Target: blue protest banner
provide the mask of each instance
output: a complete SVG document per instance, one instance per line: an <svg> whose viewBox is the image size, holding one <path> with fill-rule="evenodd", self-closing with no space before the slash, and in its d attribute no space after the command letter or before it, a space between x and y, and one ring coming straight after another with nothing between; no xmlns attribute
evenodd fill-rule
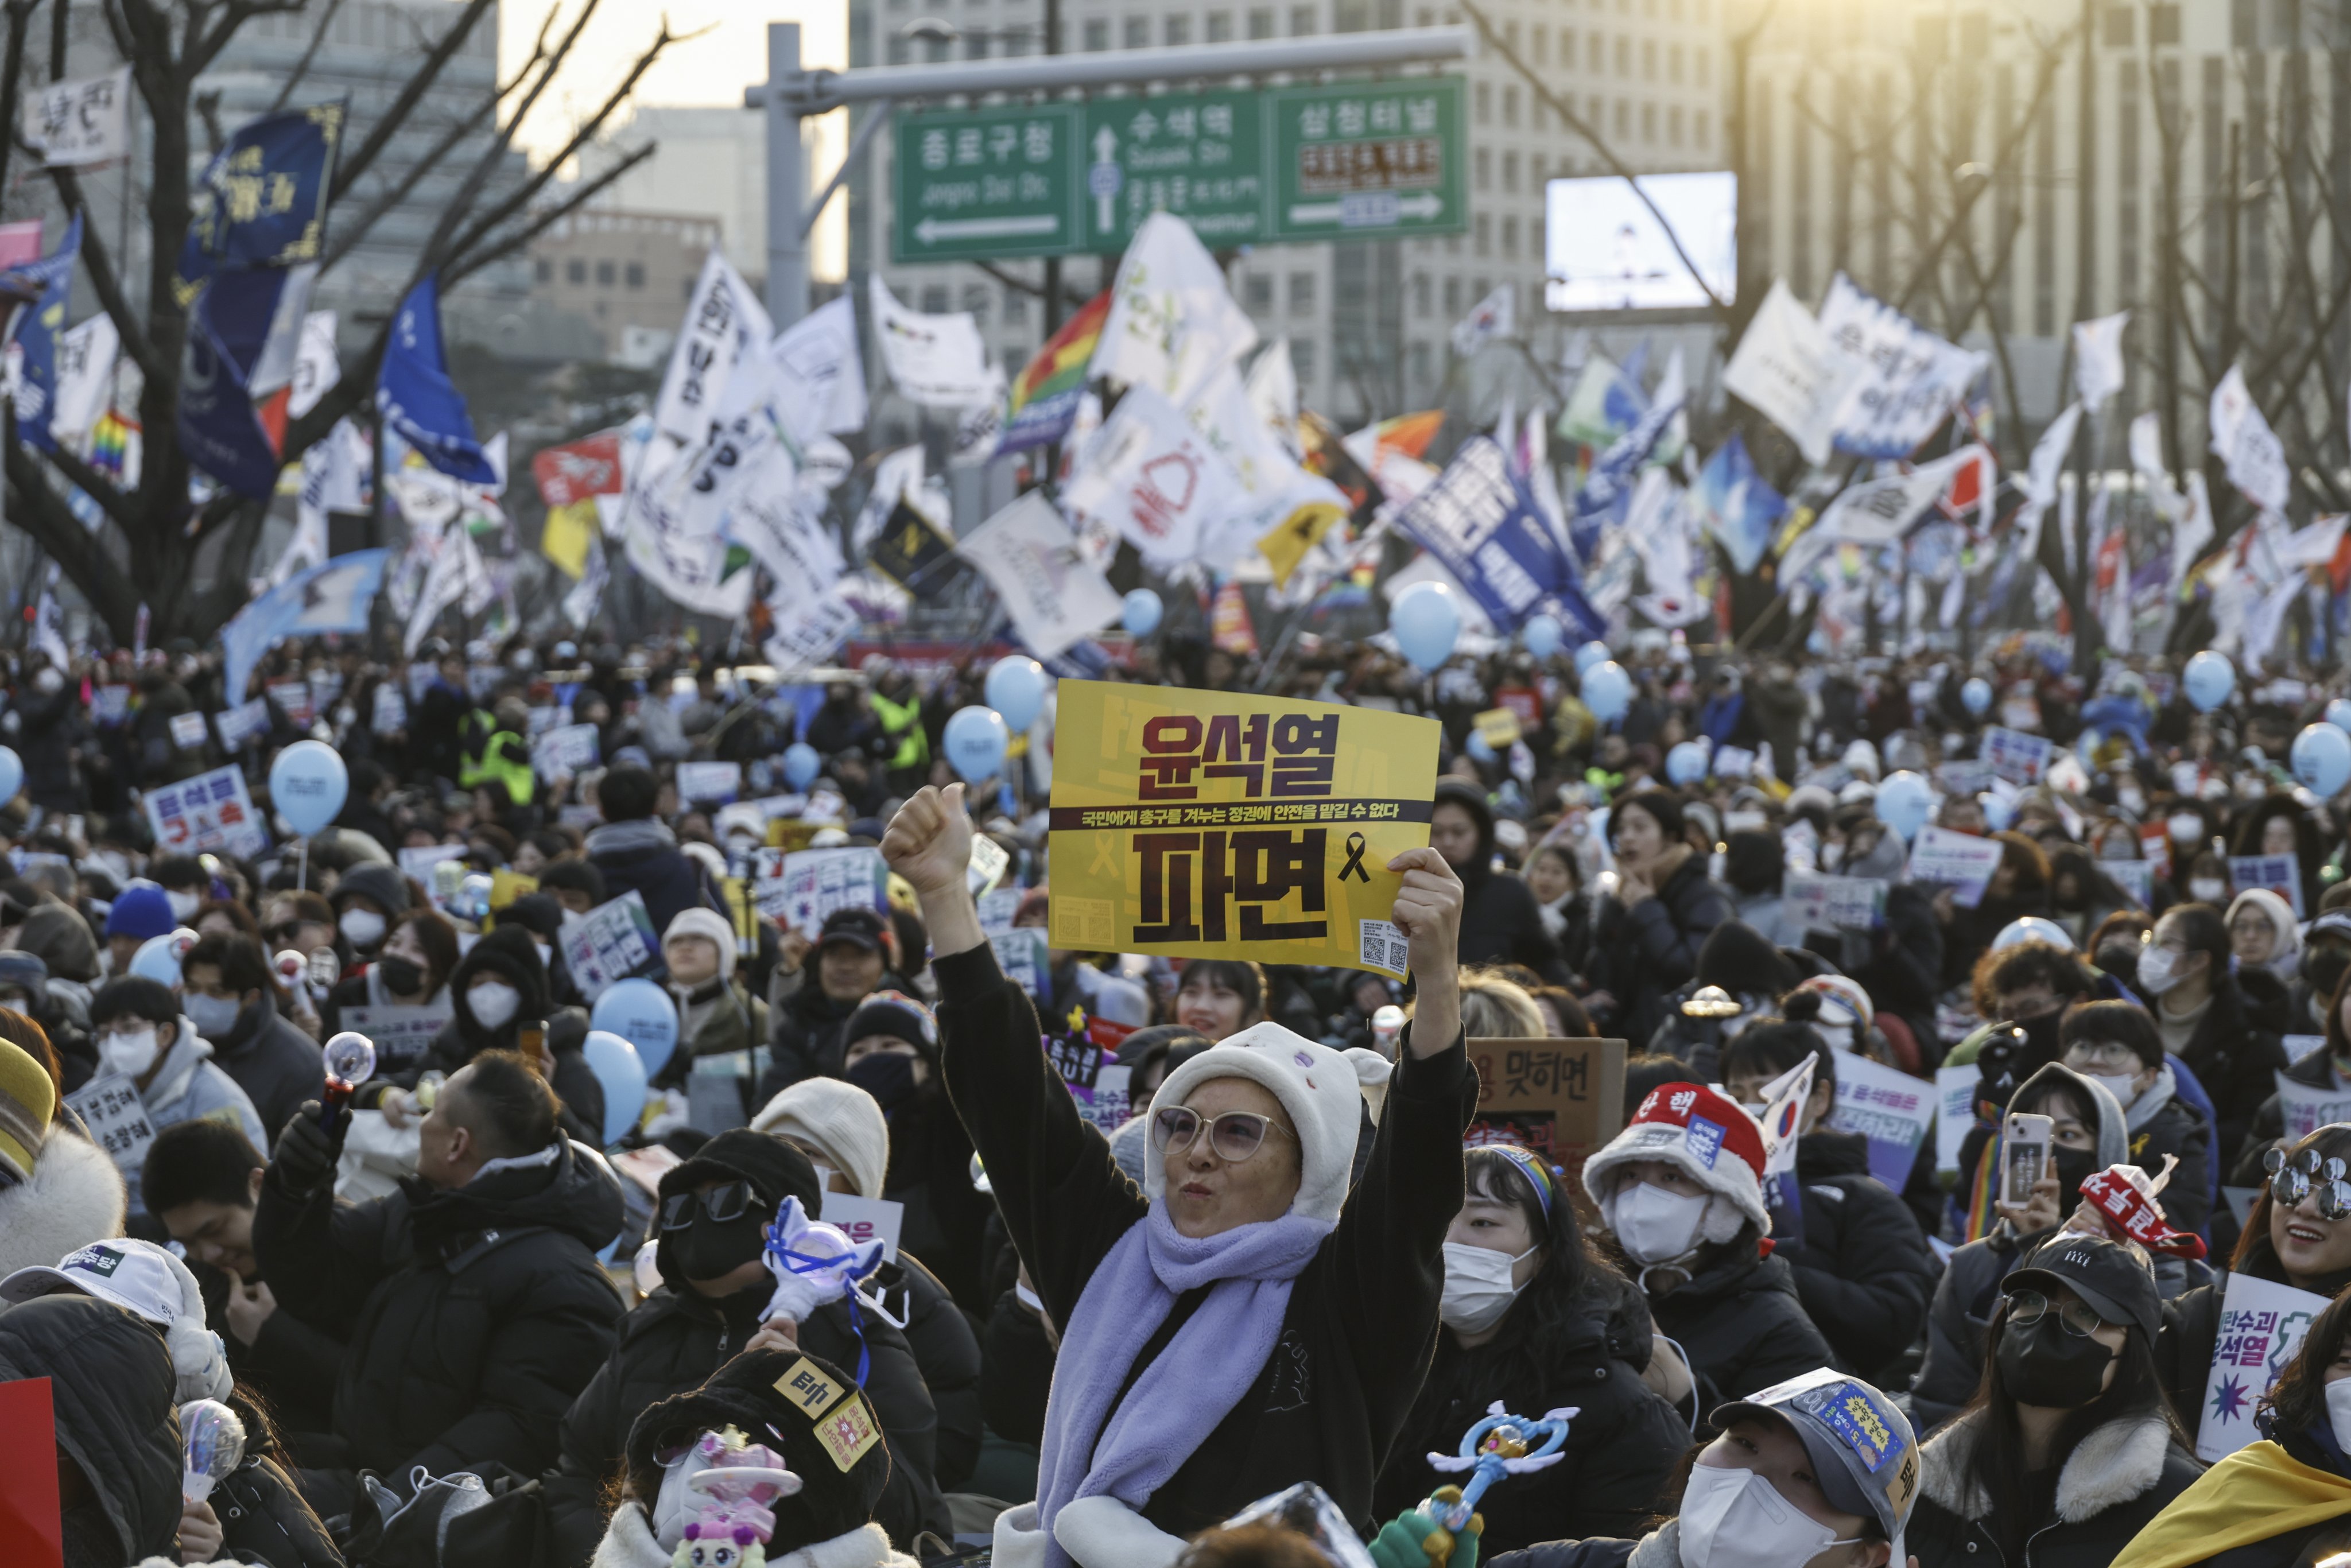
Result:
<svg viewBox="0 0 2351 1568"><path fill-rule="evenodd" d="M16 402L19 437L44 451L54 447L50 423L56 389L57 338L64 331L70 298L72 276L82 236L82 215L76 212L57 251L0 276L0 295L32 298L15 316L12 340L20 348L21 359Z"/></svg>
<svg viewBox="0 0 2351 1568"><path fill-rule="evenodd" d="M1397 517L1398 526L1432 552L1471 596L1499 632L1511 632L1538 612L1552 613L1580 640L1604 636L1607 623L1585 599L1575 565L1559 547L1531 495L1511 473L1506 453L1492 438L1479 434L1464 444L1443 473Z"/></svg>
<svg viewBox="0 0 2351 1568"><path fill-rule="evenodd" d="M1787 509L1787 501L1759 475L1740 433L1735 429L1703 467L1691 492L1692 502L1706 531L1720 543L1739 573L1752 573L1770 545Z"/></svg>
<svg viewBox="0 0 2351 1568"><path fill-rule="evenodd" d="M239 127L207 166L192 193L193 210L176 270L175 289L183 304L190 303L215 273L294 265L321 256L331 178L348 106L337 101L258 119Z"/></svg>
<svg viewBox="0 0 2351 1568"><path fill-rule="evenodd" d="M496 485L499 478L475 435L465 402L446 372L438 318L437 277L421 278L400 305L379 374L378 404L385 420L436 469L455 478L481 485Z"/></svg>

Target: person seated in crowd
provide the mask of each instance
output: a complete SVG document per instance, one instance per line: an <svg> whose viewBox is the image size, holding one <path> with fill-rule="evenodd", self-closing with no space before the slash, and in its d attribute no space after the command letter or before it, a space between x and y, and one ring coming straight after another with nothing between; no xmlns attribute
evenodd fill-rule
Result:
<svg viewBox="0 0 2351 1568"><path fill-rule="evenodd" d="M1959 1413L1982 1380L1987 1331L1998 1307L2001 1284L2031 1251L2075 1210L2082 1183L2099 1171L2128 1160L2128 1137L2122 1111L2103 1085L2059 1063L2050 1063L2018 1086L2005 1108L2008 1113L2047 1115L2053 1123L2048 1170L2023 1207L2008 1205L1992 1186L1982 1193L1992 1218L1983 1237L1958 1248L1948 1260L1929 1307L1926 1351L1910 1395L1911 1409L1922 1427L1932 1430ZM1980 1155L1997 1169L1997 1143Z"/></svg>
<svg viewBox="0 0 2351 1568"><path fill-rule="evenodd" d="M1595 988L1585 1000L1610 1032L1637 1041L1649 1040L1667 1018L1667 995L1691 978L1710 933L1733 917L1723 892L1707 876L1707 862L1684 841L1686 818L1679 799L1667 791L1648 789L1618 800L1608 820L1606 834L1618 863L1616 888L1604 899L1596 921L1588 977Z"/></svg>
<svg viewBox="0 0 2351 1568"><path fill-rule="evenodd" d="M862 1385L891 1448L890 1480L881 1516L893 1539L908 1544L922 1529L942 1530L947 1521L935 1479L937 1416L913 1354L901 1332L845 1299L828 1301L804 1321L767 1317L777 1282L766 1261L762 1232L788 1197L820 1218L823 1197L810 1158L778 1136L739 1129L716 1134L661 1178L653 1262L662 1284L627 1316L608 1355L601 1356L559 1423L563 1505L558 1508L559 1558L570 1563L584 1559L604 1521L594 1501L626 1453L632 1426L649 1405L698 1386L745 1351L788 1348L867 1370Z"/></svg>
<svg viewBox="0 0 2351 1568"><path fill-rule="evenodd" d="M437 1009L450 1002L446 988L461 956L455 929L436 909L413 907L395 916L374 957L360 973L347 975L321 1006L322 1026L328 1038L342 1030L344 1008ZM402 1033L379 1046L377 1071L387 1077L420 1071L430 1042L419 1033Z"/></svg>
<svg viewBox="0 0 2351 1568"><path fill-rule="evenodd" d="M333 1393L342 1353L341 1342L292 1312L280 1308L252 1249L253 1219L266 1171L266 1160L236 1127L201 1118L166 1128L150 1148L140 1180L145 1207L183 1251L204 1291L208 1325L225 1341L229 1365L239 1380L265 1396L283 1425L299 1432L327 1432L331 1427Z"/></svg>
<svg viewBox="0 0 2351 1568"><path fill-rule="evenodd" d="M890 927L881 912L861 907L835 909L825 919L812 945L795 933L787 933L777 978L780 986L789 976L794 988L773 1008L773 1059L757 1091L762 1105L788 1085L811 1076L841 1076L844 1071L845 1027L864 998L876 990L907 988L893 972ZM813 977L799 973L805 958L813 956Z"/></svg>
<svg viewBox="0 0 2351 1568"><path fill-rule="evenodd" d="M662 946L668 986L679 1013L679 1044L659 1077L662 1087L674 1087L683 1081L695 1059L747 1053L768 1040L771 1017L766 1000L752 995L737 977L738 939L725 917L713 911L697 907L682 911L664 932Z"/></svg>
<svg viewBox="0 0 2351 1568"><path fill-rule="evenodd" d="M1080 1568L1165 1568L1189 1536L1264 1493L1311 1478L1353 1518L1368 1517L1375 1471L1407 1416L1441 1301L1441 1243L1464 1198L1460 1147L1476 1092L1453 1007L1460 882L1433 850L1406 851L1388 864L1403 880L1393 913L1420 986L1419 1015L1405 1031L1367 1169L1349 1192L1364 1083L1388 1080L1390 1064L1368 1051L1341 1055L1270 1024L1223 1042L1168 1076L1149 1112L1155 1155L1138 1195L1036 1046L1041 1030L1027 995L999 974L966 883L973 827L960 785L918 790L887 828L884 860L914 887L937 951L945 1074L1044 1309L1060 1326L1062 1365L1072 1374L1047 1412L1038 1498L996 1521L996 1556L1008 1564L1064 1555Z"/></svg>
<svg viewBox="0 0 2351 1568"><path fill-rule="evenodd" d="M177 1123L206 1116L230 1120L256 1145L264 1141L264 1127L246 1091L211 1059L213 1051L183 1011L177 996L161 982L135 975L109 981L92 1003L92 1024L102 1075L126 1079L139 1096L150 1124L158 1131ZM135 1189L131 1196L134 1218L146 1212Z"/></svg>
<svg viewBox="0 0 2351 1568"><path fill-rule="evenodd" d="M2283 1022L2283 1005L2256 1005L2231 967L2232 955L2227 926L2220 912L2206 903L2174 905L2158 923L2137 965L2137 988L2149 1001L2165 1049L2186 1063L2211 1098L2215 1121L2213 1147L2223 1161L2232 1161L2262 1103L2274 1092L2274 1073L2288 1065L2278 1026Z"/></svg>
<svg viewBox="0 0 2351 1568"><path fill-rule="evenodd" d="M302 1100L319 1098L324 1087L323 1058L319 1044L277 1011L277 979L255 939L241 936L203 937L182 956L182 1005L199 1035L212 1047L212 1061L247 1093L266 1135L272 1138Z"/></svg>
<svg viewBox="0 0 2351 1568"><path fill-rule="evenodd" d="M1440 780L1430 821L1430 842L1464 883L1465 903L1458 964L1519 963L1552 983L1565 984L1572 976L1556 941L1541 917L1541 909L1527 884L1516 873L1495 870L1496 828L1493 811L1480 788L1464 780Z"/></svg>
<svg viewBox="0 0 2351 1568"><path fill-rule="evenodd" d="M1217 1042L1265 1021L1266 977L1262 968L1252 961L1237 959L1190 959L1183 967L1175 1004L1175 1022L1213 1042Z"/></svg>
<svg viewBox="0 0 2351 1568"><path fill-rule="evenodd" d="M1829 1346L1803 1308L1791 1265L1762 1243L1771 1226L1760 1186L1765 1160L1761 1130L1746 1111L1717 1091L1687 1082L1667 1082L1645 1096L1624 1131L1585 1162L1583 1182L1620 1256L1646 1297L1658 1333L1675 1342L1699 1387L1702 1409L1722 1398L1738 1398L1833 1359Z"/></svg>
<svg viewBox="0 0 2351 1568"><path fill-rule="evenodd" d="M587 835L586 860L601 876L606 901L635 892L643 897L654 931L665 932L679 913L691 906L722 911L726 907L703 867L680 850L676 834L654 815L661 788L653 772L640 765L623 764L608 768L597 785L597 799L604 821Z"/></svg>
<svg viewBox="0 0 2351 1568"><path fill-rule="evenodd" d="M1492 1552L1547 1541L1632 1533L1667 1497L1670 1477L1688 1443L1688 1416L1640 1381L1653 1354L1647 1312L1636 1289L1586 1243L1560 1176L1531 1149L1498 1144L1467 1151L1467 1199L1444 1245L1445 1279L1436 1358L1374 1488L1373 1517L1385 1518L1458 1481L1429 1468L1427 1453L1452 1453L1461 1436L1497 1401L1521 1414L1575 1406L1564 1460L1540 1486L1493 1490L1483 1504L1482 1550Z"/></svg>
<svg viewBox="0 0 2351 1568"><path fill-rule="evenodd" d="M2198 1232L2204 1230L2213 1189L2210 1124L2177 1092L2178 1075L2167 1056L2152 1016L2135 1002L2114 1000L2075 1004L2062 1016L2061 1035L2064 1065L2102 1084L2123 1109L2132 1160L2151 1176L2160 1175L2176 1159L2158 1200L2167 1221L2178 1230Z"/></svg>
<svg viewBox="0 0 2351 1568"><path fill-rule="evenodd" d="M392 920L412 909L410 883L394 866L378 862L353 865L340 875L329 900L344 948L347 966L372 961L391 933Z"/></svg>
<svg viewBox="0 0 2351 1568"><path fill-rule="evenodd" d="M1684 1075L1711 1082L1720 1078L1719 1052L1722 1043L1759 1018L1776 1010L1778 998L1796 988L1804 977L1789 951L1776 946L1755 929L1733 918L1714 927L1700 948L1692 977L1667 998L1663 1018L1645 1047L1649 1054L1677 1058L1688 1064ZM1716 998L1698 998L1697 993L1708 988L1719 988L1738 1010L1729 1012Z"/></svg>
<svg viewBox="0 0 2351 1568"><path fill-rule="evenodd" d="M444 1082L421 1125L416 1175L393 1194L354 1206L332 1196L342 1123L328 1127L313 1103L287 1121L265 1178L252 1224L252 1246L281 1304L346 1341L332 1410L341 1460L306 1476L306 1492L326 1515L348 1511L360 1469L372 1469L404 1495L418 1468L434 1476L491 1461L533 1476L555 1461L557 1422L610 1351L622 1310L594 1257L622 1232L622 1201L617 1180L601 1160L559 1135L557 1100L534 1063L509 1051L486 1051Z"/></svg>
<svg viewBox="0 0 2351 1568"><path fill-rule="evenodd" d="M118 977L127 975L139 948L154 937L168 935L177 926L169 901L161 887L149 883L125 888L110 907L102 934L105 944L105 974Z"/></svg>
<svg viewBox="0 0 2351 1568"><path fill-rule="evenodd" d="M1802 1208L1793 1234L1774 1245L1774 1255L1787 1258L1806 1314L1844 1361L1875 1381L1884 1382L1917 1339L1939 1270L1911 1210L1894 1191L1871 1174L1867 1139L1824 1124L1837 1100L1836 1059L1814 1029L1823 1000L1819 992L1798 989L1782 999L1782 1017L1761 1019L1723 1048L1720 1068L1729 1092L1761 1119L1764 1086L1809 1060L1814 1064L1811 1093L1801 1108L1795 1172Z"/></svg>

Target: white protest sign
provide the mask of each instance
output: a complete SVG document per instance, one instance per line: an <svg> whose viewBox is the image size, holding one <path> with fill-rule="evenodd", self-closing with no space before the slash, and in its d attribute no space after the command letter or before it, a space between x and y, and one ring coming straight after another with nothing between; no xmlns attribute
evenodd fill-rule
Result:
<svg viewBox="0 0 2351 1568"><path fill-rule="evenodd" d="M2299 863L2295 855L2231 856L2227 862L2231 882L2237 894L2256 889L2269 890L2287 902L2297 920L2304 918Z"/></svg>
<svg viewBox="0 0 2351 1568"><path fill-rule="evenodd" d="M1032 926L1011 929L989 937L999 967L1005 976L1018 983L1033 997L1037 997L1050 969L1046 932L1042 927Z"/></svg>
<svg viewBox="0 0 2351 1568"><path fill-rule="evenodd" d="M600 758L598 728L591 723L556 726L542 732L531 742L533 769L542 778L550 779L565 775L573 775L597 765Z"/></svg>
<svg viewBox="0 0 2351 1568"><path fill-rule="evenodd" d="M2288 1146L2297 1144L2318 1127L2351 1119L2351 1091L2313 1087L2294 1082L2283 1071L2273 1073L2279 1096L2284 1134Z"/></svg>
<svg viewBox="0 0 2351 1568"><path fill-rule="evenodd" d="M789 928L812 937L833 911L852 907L887 912L887 869L877 848L839 848L794 852L785 854L770 881L781 885L760 891L763 910L771 903Z"/></svg>
<svg viewBox="0 0 2351 1568"><path fill-rule="evenodd" d="M1994 776L1989 764L1980 760L1957 759L1940 763L1935 770L1936 782L1945 794L1970 795L1980 793L1990 788Z"/></svg>
<svg viewBox="0 0 2351 1568"><path fill-rule="evenodd" d="M376 1046L378 1071L398 1071L418 1064L440 1032L454 1019L454 1003L444 992L442 998L416 1006L347 1007L340 1009L339 1027L366 1035Z"/></svg>
<svg viewBox="0 0 2351 1568"><path fill-rule="evenodd" d="M1938 1086L1850 1051L1838 1051L1834 1058L1836 1104L1826 1120L1835 1129L1861 1134L1867 1140L1870 1173L1897 1194L1906 1186L1919 1149L1938 1115Z"/></svg>
<svg viewBox="0 0 2351 1568"><path fill-rule="evenodd" d="M2325 1047L2325 1034L2287 1033L2282 1036L2282 1043L2291 1062L2298 1062Z"/></svg>
<svg viewBox="0 0 2351 1568"><path fill-rule="evenodd" d="M2053 745L2049 737L1998 727L1985 730L1982 746L1983 757L1997 778L2023 787L2038 783L2048 766Z"/></svg>
<svg viewBox="0 0 2351 1568"><path fill-rule="evenodd" d="M2229 1275L2201 1406L2197 1455L2209 1464L2219 1460L2260 1438L2253 1418L2256 1406L2294 1355L2314 1318L2329 1305L2329 1298L2238 1271Z"/></svg>
<svg viewBox="0 0 2351 1568"><path fill-rule="evenodd" d="M1750 749L1727 746L1719 748L1713 754L1710 770L1713 777L1728 780L1743 780L1753 776L1757 755Z"/></svg>
<svg viewBox="0 0 2351 1568"><path fill-rule="evenodd" d="M996 884L1010 863L1011 854L992 838L985 834L975 834L967 871L967 885L975 898L987 894Z"/></svg>
<svg viewBox="0 0 2351 1568"><path fill-rule="evenodd" d="M1939 1172L1958 1172L1965 1137L1975 1124L1974 1101L1981 1074L1978 1065L1969 1064L1938 1068L1934 1075L1937 1113L1937 1167Z"/></svg>
<svg viewBox="0 0 2351 1568"><path fill-rule="evenodd" d="M683 761L677 765L675 778L677 794L682 801L693 804L714 802L721 804L732 803L739 795L742 782L742 764L733 761Z"/></svg>
<svg viewBox="0 0 2351 1568"><path fill-rule="evenodd" d="M809 822L840 825L846 821L847 814L846 801L840 794L831 789L819 789L809 794L800 819Z"/></svg>
<svg viewBox="0 0 2351 1568"><path fill-rule="evenodd" d="M66 1102L82 1117L94 1142L106 1151L127 1177L135 1182L142 1170L146 1155L157 1134L132 1079L120 1073L110 1073L90 1081L82 1089L65 1095Z"/></svg>
<svg viewBox="0 0 2351 1568"><path fill-rule="evenodd" d="M1020 889L1005 888L986 893L977 896L977 912L983 933L992 938L1012 931L1023 894Z"/></svg>
<svg viewBox="0 0 2351 1568"><path fill-rule="evenodd" d="M864 1197L851 1194L828 1192L822 1196L821 1217L824 1223L837 1227L848 1234L853 1244L862 1247L876 1240L883 1242L884 1260L896 1260L904 1222L904 1204L894 1200Z"/></svg>
<svg viewBox="0 0 2351 1568"><path fill-rule="evenodd" d="M200 711L174 715L168 720L168 733L172 745L179 749L197 749L204 745L205 737L205 717Z"/></svg>
<svg viewBox="0 0 2351 1568"><path fill-rule="evenodd" d="M1107 1137L1132 1118L1134 1113L1130 1085L1132 1068L1107 1063L1099 1069L1092 1088L1072 1084L1070 1089L1081 1118L1092 1124Z"/></svg>
<svg viewBox="0 0 2351 1568"><path fill-rule="evenodd" d="M222 711L214 716L215 727L225 749L233 752L242 748L247 741L266 733L269 727L266 698L255 698Z"/></svg>
<svg viewBox="0 0 2351 1568"><path fill-rule="evenodd" d="M371 708L371 728L377 736L389 736L404 728L407 722L407 706L405 698L400 690L388 683L379 685L375 687Z"/></svg>
<svg viewBox="0 0 2351 1568"><path fill-rule="evenodd" d="M463 860L468 852L464 844L443 844L402 848L397 852L397 863L401 872L423 886L437 908L445 903L436 883L435 868L444 862Z"/></svg>
<svg viewBox="0 0 2351 1568"><path fill-rule="evenodd" d="M2004 851L1999 841L1973 836L1929 825L1922 828L1911 849L1907 872L1912 882L1952 885L1954 903L1964 908L1977 908L2000 864Z"/></svg>
<svg viewBox="0 0 2351 1568"><path fill-rule="evenodd" d="M1828 460L1837 409L1848 390L1866 369L1846 354L1795 298L1782 279L1776 279L1740 341L1721 378L1722 387L1756 409L1788 434L1809 462L1818 465Z"/></svg>
<svg viewBox="0 0 2351 1568"><path fill-rule="evenodd" d="M1792 873L1784 879L1783 892L1790 913L1807 930L1871 930L1883 924L1887 883L1876 879Z"/></svg>
<svg viewBox="0 0 2351 1568"><path fill-rule="evenodd" d="M657 941L642 894L632 890L562 924L558 941L566 965L583 998L591 1002L617 981L631 977L653 959Z"/></svg>
<svg viewBox="0 0 2351 1568"><path fill-rule="evenodd" d="M110 162L130 155L129 106L131 94L130 66L102 76L78 80L55 82L29 92L21 113L23 139L40 152L47 167L85 167Z"/></svg>
<svg viewBox="0 0 2351 1568"><path fill-rule="evenodd" d="M223 850L246 859L258 856L267 846L267 838L257 819L241 771L233 766L209 771L179 783L158 786L143 794L142 803L160 852L191 854Z"/></svg>

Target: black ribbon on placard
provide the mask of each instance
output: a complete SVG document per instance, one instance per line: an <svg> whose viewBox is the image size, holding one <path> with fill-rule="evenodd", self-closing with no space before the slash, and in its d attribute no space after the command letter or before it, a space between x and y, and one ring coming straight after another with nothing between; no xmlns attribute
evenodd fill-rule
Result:
<svg viewBox="0 0 2351 1568"><path fill-rule="evenodd" d="M1360 832L1352 832L1346 840L1347 859L1337 880L1344 881L1352 873L1359 880L1368 883L1370 879L1362 861L1366 846L1364 835Z"/></svg>

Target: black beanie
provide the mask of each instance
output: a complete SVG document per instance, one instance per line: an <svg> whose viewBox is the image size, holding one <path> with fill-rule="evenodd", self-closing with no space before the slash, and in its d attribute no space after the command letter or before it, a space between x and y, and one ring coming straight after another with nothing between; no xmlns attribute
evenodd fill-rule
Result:
<svg viewBox="0 0 2351 1568"><path fill-rule="evenodd" d="M1752 895L1781 891L1784 871L1784 851L1781 835L1773 830L1735 831L1727 839L1723 880L1741 893Z"/></svg>
<svg viewBox="0 0 2351 1568"><path fill-rule="evenodd" d="M1695 972L1697 985L1714 985L1734 994L1780 996L1795 988L1800 978L1792 964L1763 935L1740 921L1727 921L1714 928L1699 952Z"/></svg>
<svg viewBox="0 0 2351 1568"><path fill-rule="evenodd" d="M705 1139L693 1156L662 1174L658 1194L663 1200L709 1181L747 1180L770 1215L786 1197L798 1197L810 1218L820 1218L822 1191L809 1156L779 1136L738 1127Z"/></svg>
<svg viewBox="0 0 2351 1568"><path fill-rule="evenodd" d="M879 1035L900 1040L913 1046L921 1058L935 1065L938 1059L936 1024L925 1009L902 993L892 991L871 994L850 1018L840 1038L845 1046L867 1037Z"/></svg>

